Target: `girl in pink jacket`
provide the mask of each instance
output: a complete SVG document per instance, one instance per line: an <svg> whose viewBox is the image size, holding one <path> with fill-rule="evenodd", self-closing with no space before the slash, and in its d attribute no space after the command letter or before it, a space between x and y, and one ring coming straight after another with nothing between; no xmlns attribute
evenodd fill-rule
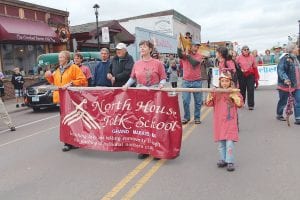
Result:
<svg viewBox="0 0 300 200"><path fill-rule="evenodd" d="M227 171L235 171L233 160L234 161L233 153L234 143L238 141L238 119L237 108L243 107L243 98L239 92L225 93L213 93L208 93L206 104L208 106L214 107L214 140L219 143L220 161L216 164L220 168L227 167ZM220 88L226 89L234 87L230 73L223 72L220 77Z"/></svg>

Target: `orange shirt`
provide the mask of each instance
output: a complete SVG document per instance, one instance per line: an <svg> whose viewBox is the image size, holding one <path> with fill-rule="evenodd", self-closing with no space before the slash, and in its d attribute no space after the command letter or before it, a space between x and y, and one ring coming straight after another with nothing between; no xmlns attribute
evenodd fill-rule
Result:
<svg viewBox="0 0 300 200"><path fill-rule="evenodd" d="M61 69L63 68L58 68L57 70L53 72L51 77L45 77L48 81L50 83L58 87L61 87L71 82L75 86L86 86L88 85L87 80L81 69L76 65L74 64L72 64L64 68L64 70ZM55 103L59 103L59 93L57 89L53 94L53 102Z"/></svg>

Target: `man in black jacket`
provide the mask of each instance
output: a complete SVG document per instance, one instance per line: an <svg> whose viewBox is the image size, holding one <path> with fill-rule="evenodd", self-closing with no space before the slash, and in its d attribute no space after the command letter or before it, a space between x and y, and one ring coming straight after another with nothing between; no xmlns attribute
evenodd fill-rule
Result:
<svg viewBox="0 0 300 200"><path fill-rule="evenodd" d="M112 86L115 87L121 87L127 82L130 77L131 72L134 64L134 61L131 55L129 55L127 51L126 44L122 43L118 43L116 47L116 54L111 61L110 67L109 68L109 72L107 75L107 79L108 79L112 82Z"/></svg>

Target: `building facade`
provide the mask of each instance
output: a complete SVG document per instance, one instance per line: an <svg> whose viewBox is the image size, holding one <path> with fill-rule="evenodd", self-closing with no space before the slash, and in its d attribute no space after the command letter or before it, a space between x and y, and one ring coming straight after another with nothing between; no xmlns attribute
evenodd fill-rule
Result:
<svg viewBox="0 0 300 200"><path fill-rule="evenodd" d="M0 0L0 70L6 74L11 74L14 67L18 67L22 68L26 74L33 74L34 69L38 66L37 57L41 54L54 52L58 52L62 50L66 50L70 34L68 28L68 19L69 13L67 12L42 6L15 0Z"/></svg>
<svg viewBox="0 0 300 200"><path fill-rule="evenodd" d="M174 10L169 10L165 11L159 12L132 17L126 18L118 20L122 26L126 28L130 33L135 34L135 28L138 27L166 34L172 36L178 37L180 33L184 35L186 32L190 32L192 36L195 40L201 41L201 26L195 22L185 16Z"/></svg>
<svg viewBox="0 0 300 200"><path fill-rule="evenodd" d="M71 35L71 51L97 51L104 47L109 49L114 50L116 43L122 42L128 44L132 44L135 40L135 36L130 33L122 26L120 24L117 20L111 20L107 21L101 21L98 23L99 35L97 35L97 29L96 22L89 23L73 26L70 27ZM104 35L102 32L103 28L107 28L107 37L105 42L104 39ZM98 36L99 38L99 48L98 45Z"/></svg>

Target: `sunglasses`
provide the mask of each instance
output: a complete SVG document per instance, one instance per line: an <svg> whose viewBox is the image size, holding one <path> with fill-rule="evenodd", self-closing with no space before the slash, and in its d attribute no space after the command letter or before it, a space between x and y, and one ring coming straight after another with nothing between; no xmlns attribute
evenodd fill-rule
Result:
<svg viewBox="0 0 300 200"><path fill-rule="evenodd" d="M243 51L249 51L249 49L243 49Z"/></svg>

